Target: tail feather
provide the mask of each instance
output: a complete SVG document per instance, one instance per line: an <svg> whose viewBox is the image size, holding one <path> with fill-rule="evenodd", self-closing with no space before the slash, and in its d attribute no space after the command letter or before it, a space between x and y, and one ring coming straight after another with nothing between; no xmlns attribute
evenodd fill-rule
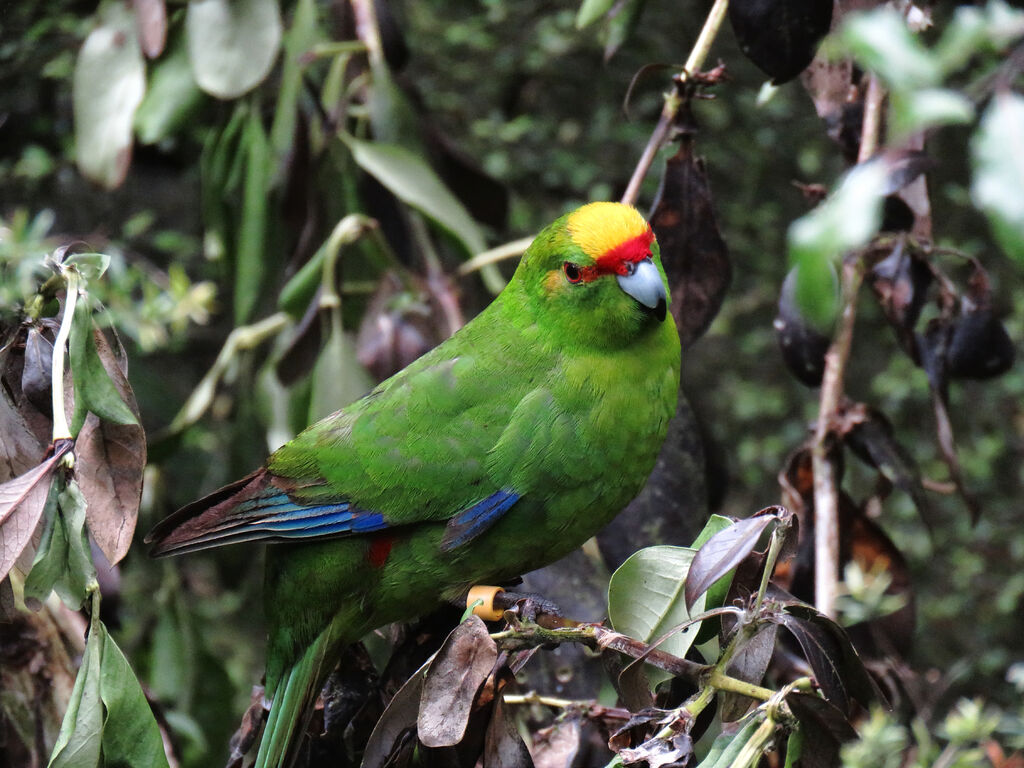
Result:
<svg viewBox="0 0 1024 768"><path fill-rule="evenodd" d="M310 719L316 700L330 670L337 644L333 621L305 651L295 664L285 670L272 691L273 699L258 751L254 768L290 768L296 758L301 735Z"/></svg>

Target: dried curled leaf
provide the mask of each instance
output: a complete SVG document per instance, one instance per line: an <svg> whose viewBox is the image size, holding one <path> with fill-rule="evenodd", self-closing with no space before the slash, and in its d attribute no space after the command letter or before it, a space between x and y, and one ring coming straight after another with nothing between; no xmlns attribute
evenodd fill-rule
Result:
<svg viewBox="0 0 1024 768"><path fill-rule="evenodd" d="M452 746L462 741L477 693L494 667L498 654L497 648L482 620L473 615L453 630L430 664L424 681L417 721L417 730L420 741L428 747Z"/></svg>

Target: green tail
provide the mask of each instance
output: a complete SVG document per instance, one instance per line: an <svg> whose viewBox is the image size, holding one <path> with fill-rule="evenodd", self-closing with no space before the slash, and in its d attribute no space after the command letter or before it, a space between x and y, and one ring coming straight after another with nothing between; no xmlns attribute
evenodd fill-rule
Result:
<svg viewBox="0 0 1024 768"><path fill-rule="evenodd" d="M284 671L276 686L270 711L261 741L254 768L289 768L295 761L300 737L311 717L316 699L330 670L327 658L338 645L331 623L305 651L292 667Z"/></svg>

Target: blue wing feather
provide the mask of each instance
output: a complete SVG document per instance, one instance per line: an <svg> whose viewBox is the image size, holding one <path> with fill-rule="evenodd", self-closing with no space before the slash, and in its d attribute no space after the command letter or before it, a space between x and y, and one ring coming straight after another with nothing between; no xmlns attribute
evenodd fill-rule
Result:
<svg viewBox="0 0 1024 768"><path fill-rule="evenodd" d="M519 499L521 495L510 489L501 489L458 513L447 524L441 546L442 550L447 552L462 546L476 538L500 519Z"/></svg>

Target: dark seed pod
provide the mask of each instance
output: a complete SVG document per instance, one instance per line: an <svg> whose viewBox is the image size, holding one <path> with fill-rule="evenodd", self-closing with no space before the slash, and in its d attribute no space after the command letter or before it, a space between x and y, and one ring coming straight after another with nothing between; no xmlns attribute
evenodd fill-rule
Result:
<svg viewBox="0 0 1024 768"><path fill-rule="evenodd" d="M830 344L830 339L811 326L800 312L795 300L797 270L793 268L787 276L783 284L778 306L778 315L773 324L783 359L790 372L800 381L810 387L820 386L823 377L825 365L825 356Z"/></svg>
<svg viewBox="0 0 1024 768"><path fill-rule="evenodd" d="M773 83L779 84L794 78L808 66L814 57L819 42L828 32L831 24L833 0L740 0L729 4L728 15L742 51L754 64L771 77Z"/></svg>
<svg viewBox="0 0 1024 768"><path fill-rule="evenodd" d="M51 407L53 344L38 327L30 327L25 342L25 353L21 381L21 388L29 402L42 413L49 413Z"/></svg>
<svg viewBox="0 0 1024 768"><path fill-rule="evenodd" d="M988 379L1004 373L1012 366L1015 356L1014 345L1001 321L995 315L992 308L991 290L987 274L976 261L965 295L961 301L961 314L954 322L947 352L947 372L951 378Z"/></svg>
<svg viewBox="0 0 1024 768"><path fill-rule="evenodd" d="M981 308L971 311L966 311L955 321L947 355L947 370L951 378L987 379L1003 374L1012 366L1015 356L1013 343L1001 321L996 318L990 308Z"/></svg>
<svg viewBox="0 0 1024 768"><path fill-rule="evenodd" d="M927 300L929 288L934 279L933 273L925 261L898 242L891 253L872 267L868 280L889 322L894 328L901 343L908 352L917 360L917 346L913 338L913 331Z"/></svg>

